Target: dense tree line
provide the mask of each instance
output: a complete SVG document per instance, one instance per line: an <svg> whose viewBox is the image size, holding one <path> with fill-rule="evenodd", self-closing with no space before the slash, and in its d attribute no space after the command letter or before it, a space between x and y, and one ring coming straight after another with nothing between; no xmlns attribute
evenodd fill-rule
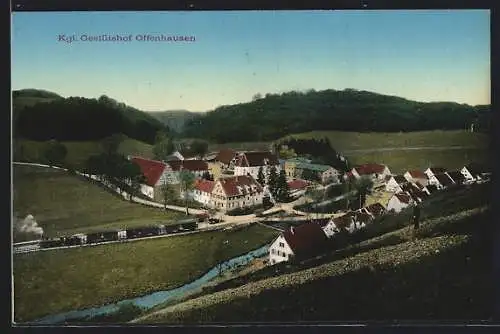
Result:
<svg viewBox="0 0 500 334"><path fill-rule="evenodd" d="M65 141L99 140L113 134L121 133L129 137L149 143L154 143L157 131L163 131L168 132L168 128L159 121L146 113L125 105L103 95L98 99L92 99L76 97L55 99L49 102L37 103L31 106L16 106L16 97L14 97L14 137L43 141L53 139ZM22 98L26 97L24 92Z"/></svg>
<svg viewBox="0 0 500 334"><path fill-rule="evenodd" d="M314 139L302 139L290 138L282 141L277 145L285 146L289 149L293 150L297 155L309 157L312 161L312 163L324 164L329 165L341 171L347 171L348 167L346 159L342 160L342 156L333 148L328 138ZM310 181L315 181L314 179Z"/></svg>
<svg viewBox="0 0 500 334"><path fill-rule="evenodd" d="M403 98L350 89L340 91L334 90L299 92L289 92L281 94L267 94L262 98L254 98L251 102L219 107L208 113L197 117L186 123L183 134L187 137L203 138L220 143L234 142L274 140L289 134L318 130L329 130L367 132L399 132L431 130L439 129L446 130L469 129L471 124L475 123L475 131L488 131L491 123L491 106L472 106L449 102L438 102L426 103L411 101Z"/></svg>

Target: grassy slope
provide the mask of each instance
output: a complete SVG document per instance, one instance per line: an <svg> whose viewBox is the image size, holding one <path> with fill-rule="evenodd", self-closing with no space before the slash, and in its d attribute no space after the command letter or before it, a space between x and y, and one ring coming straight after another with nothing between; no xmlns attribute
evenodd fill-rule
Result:
<svg viewBox="0 0 500 334"><path fill-rule="evenodd" d="M91 155L100 153L102 149L99 141L85 141L83 142L63 142L66 146L68 150L66 161L77 168L81 167ZM119 147L119 152L125 154L136 155L140 155L148 158L152 158L152 145L150 145L134 139L127 138ZM25 140L19 141L23 144L24 152L27 161L43 161L44 142Z"/></svg>
<svg viewBox="0 0 500 334"><path fill-rule="evenodd" d="M450 310L449 315L468 318L486 312L485 297L476 287L489 283L487 268L480 258L488 255L487 243L484 239L477 243L460 246L466 239L450 237L450 233L478 236L487 225L489 216L482 209L489 199L488 186L483 185L467 190L456 190L451 194L441 193L431 197L424 205L421 217L425 220L420 237L432 237L414 242L407 228L400 229L408 223L408 216L406 212L399 216L390 217L384 224L389 224L395 228L384 229L387 233L317 259L294 265L286 264L270 267L207 289L196 298L141 319L140 322L173 322L286 320L301 319L308 313L311 317L302 320L330 320L357 319L360 310L351 315L357 303L366 307L362 318L413 318L439 316L446 317L444 306L449 300L440 304L441 309L434 309L434 313L424 314L424 305L415 316L408 312L413 303L427 303L429 296L415 296L414 292L428 288L446 290L448 283L459 275L460 279L456 279L454 285L445 292L447 298L457 298L470 305L459 304L456 309ZM376 314L371 307L369 298L379 298L381 304L384 296L371 293L369 288L358 294L351 293L360 286L372 284L371 279L380 278L375 286L371 285L372 291L390 290L394 308ZM417 259L427 247L450 249L452 257L429 257L424 261ZM395 273L383 266L374 271L377 262L395 263L409 263L397 268ZM422 275L438 275L443 279L438 282L433 281L431 276L426 283L413 279ZM300 310L294 300L306 300L305 306L314 310ZM472 267L464 267L463 258L472 257ZM309 288L296 285L302 280L311 280ZM388 281L405 283L398 286L385 285L381 282ZM354 299L359 301L349 302L349 312L344 311L346 300ZM291 317L279 316L283 306ZM478 313L474 314L467 306L477 307ZM260 314L248 313L254 310L266 310ZM466 301L468 294L479 299ZM406 307L401 310L397 309L398 302ZM325 270L331 273L325 277L321 275ZM354 267L365 268L358 273ZM357 283L349 283L354 276ZM250 299L246 297L256 294L255 298ZM331 309L330 305L329 300L335 302ZM273 279L278 273L283 275ZM323 296L323 291L331 291ZM407 247L412 249L405 254ZM335 298L340 293L342 298Z"/></svg>
<svg viewBox="0 0 500 334"><path fill-rule="evenodd" d="M85 231L100 230L107 228L149 224L184 217L183 213L172 212L131 203L111 193L107 190L82 178L60 171L42 167L20 166L13 166L13 207L14 215L18 217L24 217L28 214L32 214L48 236L73 233Z"/></svg>
<svg viewBox="0 0 500 334"><path fill-rule="evenodd" d="M365 133L351 132L329 131L316 131L305 133L292 135L293 137L302 138L321 138L328 137L334 148L341 152L350 150L383 148L390 147L425 147L458 146L486 147L488 139L487 135L479 133L472 133L465 131L445 131L437 130L435 131L426 131L402 133Z"/></svg>
<svg viewBox="0 0 500 334"><path fill-rule="evenodd" d="M14 260L14 277L15 315L16 321L27 321L50 314L98 305L175 287L193 280L221 261L252 250L275 237L277 231L255 225L242 230L219 232L211 232L118 244L15 255ZM229 240L229 246L223 246L223 240Z"/></svg>
<svg viewBox="0 0 500 334"><path fill-rule="evenodd" d="M319 138L328 137L334 148L341 152L344 152L352 166L367 163L383 163L389 166L392 173L400 173L410 169L424 169L431 166L442 166L451 170L460 168L472 161L487 163L490 155L487 148L488 144L488 136L480 133L472 133L464 131L430 131L403 133L364 133L329 131L315 131L291 136L298 138ZM463 146L463 149L404 150L407 147L446 147L448 146ZM351 150L367 150L379 148L402 148L402 150L370 152L356 152Z"/></svg>
<svg viewBox="0 0 500 334"><path fill-rule="evenodd" d="M485 228L486 215L478 210L457 215L433 226L424 226L425 231L416 239L408 238L406 229L372 249L358 251L355 255L301 271L275 277L208 295L179 304L139 320L142 323L171 323L233 321L241 322L256 321L304 321L418 319L482 319L491 317L489 291L492 285L489 269L489 252L486 234L480 230Z"/></svg>

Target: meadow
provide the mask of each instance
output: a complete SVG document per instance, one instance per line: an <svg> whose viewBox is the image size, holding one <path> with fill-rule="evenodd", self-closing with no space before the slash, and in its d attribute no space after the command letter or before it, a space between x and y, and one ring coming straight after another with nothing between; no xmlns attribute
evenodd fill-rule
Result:
<svg viewBox="0 0 500 334"><path fill-rule="evenodd" d="M248 252L272 240L276 236L277 231L257 225L252 225L242 229L225 231L205 232L182 236L177 236L115 244L40 252L14 255L14 300L15 320L19 322L33 320L46 315L105 304L162 290L172 289L196 279L218 263L228 259Z"/></svg>
<svg viewBox="0 0 500 334"><path fill-rule="evenodd" d="M66 147L68 152L65 161L67 163L71 166L77 169L81 169L83 167L90 156L101 153L102 149L100 141L80 141L70 142L64 141L62 142ZM152 145L130 138L126 138L120 145L118 151L125 155L137 155L149 158L153 158ZM40 162L44 161L43 156L46 142L41 141L23 140L19 140L18 142L23 148L24 161L31 162Z"/></svg>
<svg viewBox="0 0 500 334"><path fill-rule="evenodd" d="M51 237L82 232L100 231L112 228L123 228L148 225L160 222L166 223L185 218L185 213L164 210L145 206L128 201L95 182L90 181L82 177L62 171L49 168L17 165L13 165L13 209L14 217L23 218L29 214L33 215L38 224L44 229L44 235Z"/></svg>

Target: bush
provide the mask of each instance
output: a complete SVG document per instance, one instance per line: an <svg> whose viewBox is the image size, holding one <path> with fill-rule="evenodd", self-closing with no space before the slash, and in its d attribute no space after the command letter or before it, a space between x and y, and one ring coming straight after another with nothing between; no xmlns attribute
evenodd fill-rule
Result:
<svg viewBox="0 0 500 334"><path fill-rule="evenodd" d="M248 207L242 208L237 208L227 211L226 215L235 216L248 215L253 213L257 210L261 209L265 209L263 205L257 205L255 206Z"/></svg>

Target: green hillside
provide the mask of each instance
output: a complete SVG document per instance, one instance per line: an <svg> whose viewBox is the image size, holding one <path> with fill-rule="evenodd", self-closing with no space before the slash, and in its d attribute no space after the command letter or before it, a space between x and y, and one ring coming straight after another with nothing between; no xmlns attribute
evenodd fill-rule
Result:
<svg viewBox="0 0 500 334"><path fill-rule="evenodd" d="M451 102L416 102L399 97L352 89L330 90L299 92L295 91L278 94L267 94L263 97L246 103L222 106L196 118L186 124L184 135L190 137L199 137L219 143L274 140L292 133L299 133L313 131L383 132L401 132L440 130L467 130L474 123L475 131L489 132L492 114L489 105L473 106Z"/></svg>
<svg viewBox="0 0 500 334"><path fill-rule="evenodd" d="M68 152L65 161L69 165L79 170L80 170L84 167L87 160L91 155L95 155L104 152L100 141L96 140L97 141L65 141L61 142L66 146ZM40 141L24 140L20 139L15 141L14 146L16 150L22 152L22 160L28 162L33 162L44 163L44 151L46 146L46 142ZM131 138L126 138L119 146L118 152L127 155L137 155L149 158L153 158L152 147L153 146Z"/></svg>
<svg viewBox="0 0 500 334"><path fill-rule="evenodd" d="M39 225L44 229L45 235L50 237L83 232L98 231L113 228L124 228L130 226L141 226L158 223L160 221L168 221L177 219L185 216L184 214L140 205L125 200L99 185L81 177L62 171L41 167L13 165L13 212L15 217L24 219L29 213L33 215Z"/></svg>
<svg viewBox="0 0 500 334"><path fill-rule="evenodd" d="M157 119L146 113L117 101L104 95L98 98L71 97L63 98L54 93L32 89L28 90L13 91L13 128L15 139L21 138L40 141L54 139L61 141L78 141L99 140L116 133L121 133L131 138L152 144L158 131L168 131L167 127Z"/></svg>

